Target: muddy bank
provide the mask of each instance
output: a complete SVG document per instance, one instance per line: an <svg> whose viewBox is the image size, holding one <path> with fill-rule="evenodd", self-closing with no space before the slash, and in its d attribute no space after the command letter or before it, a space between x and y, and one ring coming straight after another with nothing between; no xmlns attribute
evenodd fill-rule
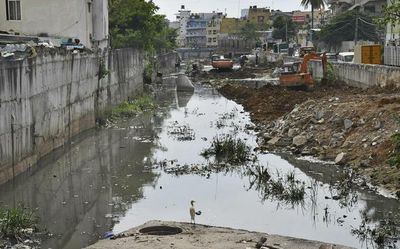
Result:
<svg viewBox="0 0 400 249"><path fill-rule="evenodd" d="M257 90L243 86L233 85L227 85L220 89L221 93L227 97L235 100L244 106L245 110L251 113L252 120L259 125L260 146L266 150L275 151L289 151L299 155L310 155L325 160L334 161L338 164L352 168L366 175L373 184L382 186L396 193L400 191L400 170L395 167L389 165L388 160L394 147L390 137L399 130L398 115L400 108L400 99L398 95L398 90L376 88L365 90L341 85L318 87L311 91L296 91L276 86L267 86Z"/></svg>
<svg viewBox="0 0 400 249"><path fill-rule="evenodd" d="M120 249L129 248L145 249L143 248L173 248L177 249L196 248L206 248L221 249L225 248L238 249L262 248L281 249L291 248L304 249L332 248L331 246L322 242L299 239L294 238L247 231L243 230L238 230L227 228L199 225L194 225L187 223L157 221L150 221L138 227L129 230L116 236L116 238L109 240L103 240L86 248L91 249L116 248ZM182 232L174 235L149 235L139 232L143 228L152 226L167 226L177 228L182 230ZM333 248L340 249L346 249L351 247L337 245ZM263 244L261 240L263 237L267 239ZM320 247L325 245L327 247Z"/></svg>

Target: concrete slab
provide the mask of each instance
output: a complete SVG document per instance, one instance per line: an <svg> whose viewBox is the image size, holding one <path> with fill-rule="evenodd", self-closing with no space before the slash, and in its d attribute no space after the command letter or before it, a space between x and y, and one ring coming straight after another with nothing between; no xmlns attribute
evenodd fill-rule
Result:
<svg viewBox="0 0 400 249"><path fill-rule="evenodd" d="M203 225L194 225L187 223L156 221L150 221L140 226L132 229L116 236L120 238L103 240L86 248L91 249L126 249L130 248L141 249L163 249L167 248L180 249L202 249L206 248L219 249L245 249L256 248L256 244L263 236L268 239L261 248L278 249L329 249L333 248L338 249L351 249L349 247L338 245L332 245L320 242L281 236L235 229L209 226ZM149 235L140 233L139 230L151 226L167 226L178 227L182 229L181 233L174 235Z"/></svg>

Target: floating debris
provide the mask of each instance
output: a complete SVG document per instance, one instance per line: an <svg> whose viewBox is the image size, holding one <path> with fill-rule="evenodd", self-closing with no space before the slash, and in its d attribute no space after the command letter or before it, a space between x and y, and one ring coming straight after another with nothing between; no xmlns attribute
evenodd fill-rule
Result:
<svg viewBox="0 0 400 249"><path fill-rule="evenodd" d="M193 129L189 127L189 125L188 124L180 125L178 121L176 121L171 124L171 125L167 127L168 131L168 135L179 141L190 141L195 140L195 133Z"/></svg>

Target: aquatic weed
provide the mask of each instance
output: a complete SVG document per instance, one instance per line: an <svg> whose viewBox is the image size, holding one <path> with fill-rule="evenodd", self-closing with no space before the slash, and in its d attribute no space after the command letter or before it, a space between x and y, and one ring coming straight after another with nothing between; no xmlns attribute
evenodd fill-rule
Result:
<svg viewBox="0 0 400 249"><path fill-rule="evenodd" d="M390 213L386 214L386 217L377 223L373 224L369 224L373 220L367 215L366 211L361 213L362 220L360 225L357 229L352 229L352 234L356 236L363 242L371 244L374 248L374 244L378 246L378 248L397 248L397 242L400 237L400 215L398 212L394 213Z"/></svg>
<svg viewBox="0 0 400 249"><path fill-rule="evenodd" d="M218 136L214 137L210 147L208 149L204 149L201 153L202 156L206 158L213 156L219 161L225 161L231 163L243 163L247 161L249 157L250 153L250 147L246 145L246 143L240 139L236 139L230 135L225 136Z"/></svg>
<svg viewBox="0 0 400 249"><path fill-rule="evenodd" d="M305 183L300 181L296 179L294 171L290 171L282 176L278 171L275 178L272 178L266 169L258 167L254 169L249 169L250 181L250 189L254 186L257 191L259 191L263 200L272 199L280 201L292 205L303 204L306 192Z"/></svg>

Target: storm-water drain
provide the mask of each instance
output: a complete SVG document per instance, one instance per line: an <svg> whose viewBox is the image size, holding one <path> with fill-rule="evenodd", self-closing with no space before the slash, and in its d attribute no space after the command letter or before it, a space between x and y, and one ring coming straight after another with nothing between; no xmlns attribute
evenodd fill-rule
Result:
<svg viewBox="0 0 400 249"><path fill-rule="evenodd" d="M182 229L178 227L164 226L149 226L151 227L146 227L139 230L140 233L151 235L161 235L159 236L173 235L178 234L182 232Z"/></svg>

